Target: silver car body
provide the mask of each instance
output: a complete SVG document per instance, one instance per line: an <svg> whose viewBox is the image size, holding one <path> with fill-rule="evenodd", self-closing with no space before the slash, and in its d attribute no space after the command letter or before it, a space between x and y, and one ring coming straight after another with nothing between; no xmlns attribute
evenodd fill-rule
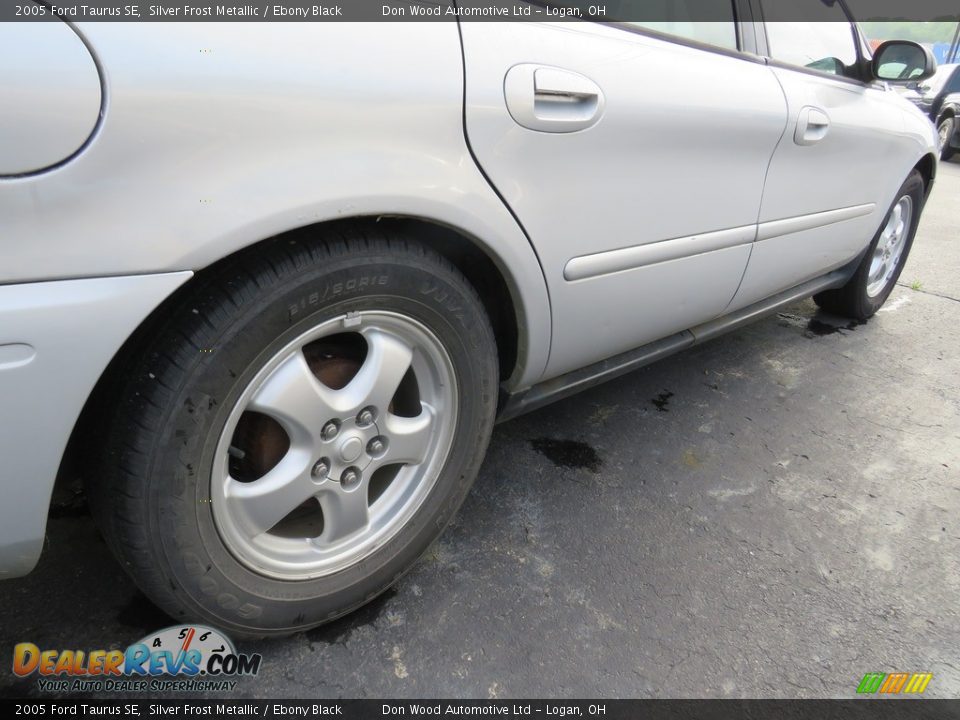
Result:
<svg viewBox="0 0 960 720"><path fill-rule="evenodd" d="M560 376L681 331L696 328L849 264L866 248L909 170L925 162L932 180L937 139L929 121L882 84L855 83L769 65L756 55L711 49L632 29L586 23L475 23L376 24L50 23L0 25L0 67L8 112L0 120L0 469L0 578L28 573L40 556L53 483L82 409L108 364L147 316L203 268L241 249L289 230L349 217L402 216L452 229L491 258L509 290L518 330L516 366L502 384L514 396ZM528 103L504 78L535 76L543 80L599 88L602 113L573 125L531 129ZM819 132L810 107L830 117L827 137L805 142L804 132ZM670 68L668 83L649 80L651 63ZM42 48L45 62L24 62Z"/></svg>

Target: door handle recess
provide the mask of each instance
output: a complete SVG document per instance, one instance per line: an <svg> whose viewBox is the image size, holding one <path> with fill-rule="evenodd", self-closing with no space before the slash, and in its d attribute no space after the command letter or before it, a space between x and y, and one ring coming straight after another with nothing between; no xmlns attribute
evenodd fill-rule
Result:
<svg viewBox="0 0 960 720"><path fill-rule="evenodd" d="M585 129L595 124L601 117L604 107L604 96L599 86L587 77L564 69L530 64L514 65L507 73L504 82L504 93L506 105L511 116L517 123L529 129L547 132L567 133Z"/></svg>
<svg viewBox="0 0 960 720"><path fill-rule="evenodd" d="M807 106L802 108L799 114L794 139L796 144L804 146L812 145L824 139L828 133L830 125L830 119L824 111L815 107Z"/></svg>

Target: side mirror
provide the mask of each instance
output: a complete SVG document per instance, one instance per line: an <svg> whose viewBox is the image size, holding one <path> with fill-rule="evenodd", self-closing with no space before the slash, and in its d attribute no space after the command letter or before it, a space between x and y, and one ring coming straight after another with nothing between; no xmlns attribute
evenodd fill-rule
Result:
<svg viewBox="0 0 960 720"><path fill-rule="evenodd" d="M874 53L871 64L872 72L875 78L889 82L914 83L919 84L919 82L932 76L937 68L936 61L931 52L919 44L911 41L897 40L891 40L880 44Z"/></svg>

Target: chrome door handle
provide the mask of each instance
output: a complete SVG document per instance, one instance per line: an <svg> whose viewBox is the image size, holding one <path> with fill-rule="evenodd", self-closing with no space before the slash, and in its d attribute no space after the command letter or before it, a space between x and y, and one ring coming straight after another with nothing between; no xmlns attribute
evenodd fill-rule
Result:
<svg viewBox="0 0 960 720"><path fill-rule="evenodd" d="M830 119L824 111L818 108L810 106L805 106L800 111L794 137L795 144L806 146L817 143L824 139L828 133L830 125Z"/></svg>
<svg viewBox="0 0 960 720"><path fill-rule="evenodd" d="M504 82L504 95L507 108L512 118L523 127L544 132L567 133L585 129L595 124L601 117L604 107L604 96L599 86L587 77L571 71L553 67L530 64L514 65L507 73Z"/></svg>

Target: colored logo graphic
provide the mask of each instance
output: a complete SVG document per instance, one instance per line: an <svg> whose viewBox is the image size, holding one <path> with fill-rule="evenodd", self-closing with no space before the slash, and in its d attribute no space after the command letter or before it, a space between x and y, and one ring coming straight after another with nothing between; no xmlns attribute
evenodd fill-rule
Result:
<svg viewBox="0 0 960 720"><path fill-rule="evenodd" d="M857 694L922 694L933 677L933 673L911 673L899 672L887 674L879 672L865 673L857 689Z"/></svg>
<svg viewBox="0 0 960 720"><path fill-rule="evenodd" d="M21 643L14 646L13 671L17 677L26 677L35 673L41 678L57 681L53 684L41 681L45 690L119 690L142 689L143 682L132 686L129 681L163 678L197 681L188 684L164 685L163 689L201 690L218 689L233 689L236 683L228 680L240 676L252 676L258 674L262 655L238 653L230 639L215 629L203 626L173 626L147 636L123 650L105 650L41 649L34 643ZM151 689L161 689L161 684L153 683ZM63 677L75 681L72 686Z"/></svg>

